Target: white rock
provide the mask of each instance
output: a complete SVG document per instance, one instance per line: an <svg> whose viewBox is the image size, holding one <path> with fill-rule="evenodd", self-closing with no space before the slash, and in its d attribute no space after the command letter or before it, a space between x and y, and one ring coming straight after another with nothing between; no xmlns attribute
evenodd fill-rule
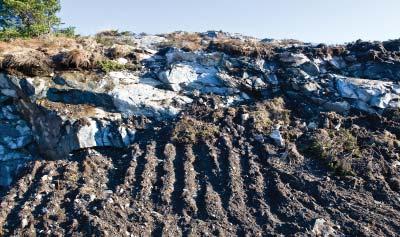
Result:
<svg viewBox="0 0 400 237"><path fill-rule="evenodd" d="M198 76L196 72L191 66L182 64L176 64L172 66L171 70L159 73L159 79L163 82L168 84L175 85L171 88L175 91L179 91L181 89L180 85L186 85L196 80Z"/></svg>
<svg viewBox="0 0 400 237"><path fill-rule="evenodd" d="M158 36L152 35L141 35L135 39L135 41L138 45L138 47L146 49L155 49L155 46L167 40L165 37Z"/></svg>
<svg viewBox="0 0 400 237"><path fill-rule="evenodd" d="M116 62L121 65L126 65L128 62L128 60L124 58L120 58L116 59Z"/></svg>
<svg viewBox="0 0 400 237"><path fill-rule="evenodd" d="M113 98L115 106L120 112L126 116L134 115L138 116L142 115L159 118L163 116L174 116L181 110L180 106L182 106L193 101L188 97L182 96L172 91L159 89L147 84L133 84L125 86L117 86L110 94Z"/></svg>
<svg viewBox="0 0 400 237"><path fill-rule="evenodd" d="M88 124L83 125L85 126L80 127L76 135L77 137L78 143L80 148L88 148L97 146L96 138L96 134L98 131L97 125L96 121L95 121L91 119L87 119Z"/></svg>
<svg viewBox="0 0 400 237"><path fill-rule="evenodd" d="M25 218L23 218L21 222L22 229L23 228L24 228L28 226L28 220Z"/></svg>
<svg viewBox="0 0 400 237"><path fill-rule="evenodd" d="M282 62L294 64L296 66L298 66L302 64L310 61L308 57L303 54L299 53L300 54L289 53L291 52L286 52L279 55Z"/></svg>
<svg viewBox="0 0 400 237"><path fill-rule="evenodd" d="M310 122L307 127L308 129L313 130L317 129L318 127L318 125L314 122Z"/></svg>
<svg viewBox="0 0 400 237"><path fill-rule="evenodd" d="M398 167L400 167L400 161L394 161L392 165L392 167L396 169Z"/></svg>
<svg viewBox="0 0 400 237"><path fill-rule="evenodd" d="M310 92L318 91L321 88L319 84L315 82L309 82L305 84L304 83L303 87L305 91Z"/></svg>
<svg viewBox="0 0 400 237"><path fill-rule="evenodd" d="M247 121L249 117L249 114L247 113L245 113L241 115L242 122L243 121Z"/></svg>
<svg viewBox="0 0 400 237"><path fill-rule="evenodd" d="M342 57L338 57L336 56L332 58L329 62L331 65L338 69L341 69L346 67L347 66L345 61Z"/></svg>
<svg viewBox="0 0 400 237"><path fill-rule="evenodd" d="M285 146L285 141L282 136L279 130L280 129L275 128L270 135L270 139L271 137L275 142L277 145L282 147Z"/></svg>
<svg viewBox="0 0 400 237"><path fill-rule="evenodd" d="M317 218L319 219L316 219L312 231L315 235L315 236L330 237L334 237L339 236L336 232L332 225L328 223L328 222L321 218Z"/></svg>
<svg viewBox="0 0 400 237"><path fill-rule="evenodd" d="M368 111L369 110L368 106L373 107L384 109L393 106L397 105L390 102L394 101L400 98L400 94L396 93L397 89L396 90L397 85L392 82L384 81L363 79L357 78L336 77L336 87L340 95L345 98L357 99L356 103L358 108Z"/></svg>

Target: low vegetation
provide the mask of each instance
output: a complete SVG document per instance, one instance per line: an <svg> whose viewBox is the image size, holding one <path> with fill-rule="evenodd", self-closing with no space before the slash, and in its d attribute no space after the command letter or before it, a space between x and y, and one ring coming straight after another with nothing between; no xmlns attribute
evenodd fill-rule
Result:
<svg viewBox="0 0 400 237"><path fill-rule="evenodd" d="M245 40L247 41L232 39L224 39L220 40L215 40L211 41L208 47L209 51L218 51L223 52L231 56L236 57L244 56L249 57L270 57L272 54L272 46L255 40Z"/></svg>
<svg viewBox="0 0 400 237"><path fill-rule="evenodd" d="M176 32L166 35L167 41L163 43L164 46L173 47L179 48L185 51L190 51L190 52L199 50L205 48L203 44L201 36L197 33L181 32Z"/></svg>
<svg viewBox="0 0 400 237"><path fill-rule="evenodd" d="M111 71L118 71L126 69L126 65L121 64L116 61L112 60L104 60L99 62L99 67L102 71L107 73Z"/></svg>
<svg viewBox="0 0 400 237"><path fill-rule="evenodd" d="M272 126L278 124L283 125L287 125L290 121L290 115L288 110L284 108L284 101L282 97L278 97L264 102L260 103L262 104L257 105L255 110L249 112L249 116L252 122L253 122L253 126L257 131L262 132L270 132Z"/></svg>
<svg viewBox="0 0 400 237"><path fill-rule="evenodd" d="M172 138L175 142L180 143L195 143L200 140L212 139L214 137L220 132L217 126L213 124L202 121L200 121L190 117L184 117L178 121L175 126L172 133Z"/></svg>
<svg viewBox="0 0 400 237"><path fill-rule="evenodd" d="M313 158L321 160L326 163L328 167L338 175L356 175L352 169L352 160L356 159L361 157L361 153L357 142L357 138L348 130L344 129L336 130L328 130L320 129L308 136L307 141L303 145L301 150L307 155Z"/></svg>
<svg viewBox="0 0 400 237"><path fill-rule="evenodd" d="M114 59L120 58L123 57L128 57L132 56L132 55L134 48L133 46L128 45L114 44L109 50L109 56Z"/></svg>
<svg viewBox="0 0 400 237"><path fill-rule="evenodd" d="M95 35L95 39L97 43L110 47L116 44L122 45L126 45L135 46L136 42L132 39L132 33L127 31L123 32L119 32L118 30L110 30L106 31L100 32Z"/></svg>

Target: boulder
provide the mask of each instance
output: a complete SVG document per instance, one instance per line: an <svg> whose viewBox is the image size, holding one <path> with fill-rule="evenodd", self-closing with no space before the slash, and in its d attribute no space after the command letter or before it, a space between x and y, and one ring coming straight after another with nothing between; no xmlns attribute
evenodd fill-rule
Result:
<svg viewBox="0 0 400 237"><path fill-rule="evenodd" d="M288 52L284 52L279 55L279 58L281 62L291 64L294 66L299 66L305 63L310 61L308 57L303 54L299 53L297 54Z"/></svg>
<svg viewBox="0 0 400 237"><path fill-rule="evenodd" d="M171 69L163 72L159 73L159 79L163 82L170 86L171 89L175 91L179 91L182 89L181 86L185 86L194 81L197 79L197 74L196 72L191 66L182 64L174 64Z"/></svg>
<svg viewBox="0 0 400 237"><path fill-rule="evenodd" d="M386 81L372 80L356 78L350 78L338 76L335 81L336 81L336 87L341 97L349 99L353 99L357 101L360 101L372 107L383 109L387 108L391 106L397 106L397 103L391 103L391 101L399 99L400 97L398 86L392 82Z"/></svg>

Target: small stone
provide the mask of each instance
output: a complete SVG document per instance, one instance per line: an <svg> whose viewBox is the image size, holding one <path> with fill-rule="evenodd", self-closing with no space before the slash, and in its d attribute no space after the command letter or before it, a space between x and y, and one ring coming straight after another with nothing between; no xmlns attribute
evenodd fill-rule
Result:
<svg viewBox="0 0 400 237"><path fill-rule="evenodd" d="M281 54L280 53L279 57L282 62L287 63L293 64L294 66L298 66L302 64L310 61L306 55L299 53L300 54L289 53L291 52L286 52Z"/></svg>
<svg viewBox="0 0 400 237"><path fill-rule="evenodd" d="M270 135L270 139L271 137L277 145L281 147L284 147L285 146L285 142L279 130L275 128Z"/></svg>
<svg viewBox="0 0 400 237"><path fill-rule="evenodd" d="M334 111L339 113L343 113L349 110L350 110L351 106L350 105L347 101L343 101L341 102L328 102L324 104L324 108L329 111Z"/></svg>
<svg viewBox="0 0 400 237"><path fill-rule="evenodd" d="M245 127L240 125L239 124L237 130L239 133L243 133L245 131Z"/></svg>
<svg viewBox="0 0 400 237"><path fill-rule="evenodd" d="M265 142L264 141L264 139L263 135L259 134L256 134L254 137L255 140L261 143Z"/></svg>
<svg viewBox="0 0 400 237"><path fill-rule="evenodd" d="M312 92L318 91L321 88L319 84L315 82L310 82L308 83L307 83L303 85L303 89L307 92L311 93Z"/></svg>
<svg viewBox="0 0 400 237"><path fill-rule="evenodd" d="M249 114L247 113L245 113L241 115L242 122L243 121L247 121L249 118Z"/></svg>
<svg viewBox="0 0 400 237"><path fill-rule="evenodd" d="M28 226L28 220L25 218L23 218L21 222L22 229L23 228L24 228Z"/></svg>
<svg viewBox="0 0 400 237"><path fill-rule="evenodd" d="M128 60L124 58L119 58L115 61L119 64L122 65L126 65L128 62Z"/></svg>
<svg viewBox="0 0 400 237"><path fill-rule="evenodd" d="M318 126L315 122L310 122L307 127L307 128L311 130L315 130L319 127Z"/></svg>

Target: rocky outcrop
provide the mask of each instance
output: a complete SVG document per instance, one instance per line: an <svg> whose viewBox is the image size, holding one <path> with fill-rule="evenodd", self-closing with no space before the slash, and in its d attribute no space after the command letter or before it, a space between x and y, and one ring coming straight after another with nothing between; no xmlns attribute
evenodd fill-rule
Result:
<svg viewBox="0 0 400 237"><path fill-rule="evenodd" d="M194 103L204 103L202 96L217 96L221 102L214 107L229 106L246 101L255 101L280 94L296 100L305 101L322 111L334 111L340 113L347 113L353 109L373 114L381 114L387 109L400 108L399 68L396 53L391 54L382 47L361 42L335 47L294 43L290 46L274 41L261 41L252 54L257 55L257 50L263 47L269 47L270 54L256 57L246 55L254 49L246 48L247 42L254 42L254 39L226 34L209 35L203 33L203 43L223 38L225 43L229 39L235 47L226 47L221 49L213 47L197 51L184 50L165 46L168 37L143 35L132 38L135 46L113 45L109 50L111 56L124 65L131 61L122 57L135 57L141 66L135 69L108 72L55 70L52 75L31 77L1 73L0 78L0 90L3 103L0 128L1 162L23 160L28 160L37 155L54 159L63 159L73 152L81 149L97 147L127 147L135 141L138 128L144 129L145 125L138 125L141 117L151 121L171 120L187 107ZM284 146L284 140L277 129L269 135L280 146ZM35 154L29 152L28 146L36 147ZM240 54L241 46L246 54ZM234 54L228 51L235 50Z"/></svg>
<svg viewBox="0 0 400 237"><path fill-rule="evenodd" d="M51 42L5 59L14 63L2 63L0 77L0 236L22 236L49 233L59 236L70 235L157 235L178 236L183 235L262 236L266 235L395 236L399 229L400 157L400 124L399 41L377 42L356 42L346 45L317 45L288 40L260 40L235 34L211 32L192 34L181 32L157 36L110 33L98 36L71 40L80 47L60 50ZM46 64L38 63L33 74L29 67L34 61L25 59L32 52ZM0 50L0 61L4 58ZM10 186L5 193L3 187Z"/></svg>

